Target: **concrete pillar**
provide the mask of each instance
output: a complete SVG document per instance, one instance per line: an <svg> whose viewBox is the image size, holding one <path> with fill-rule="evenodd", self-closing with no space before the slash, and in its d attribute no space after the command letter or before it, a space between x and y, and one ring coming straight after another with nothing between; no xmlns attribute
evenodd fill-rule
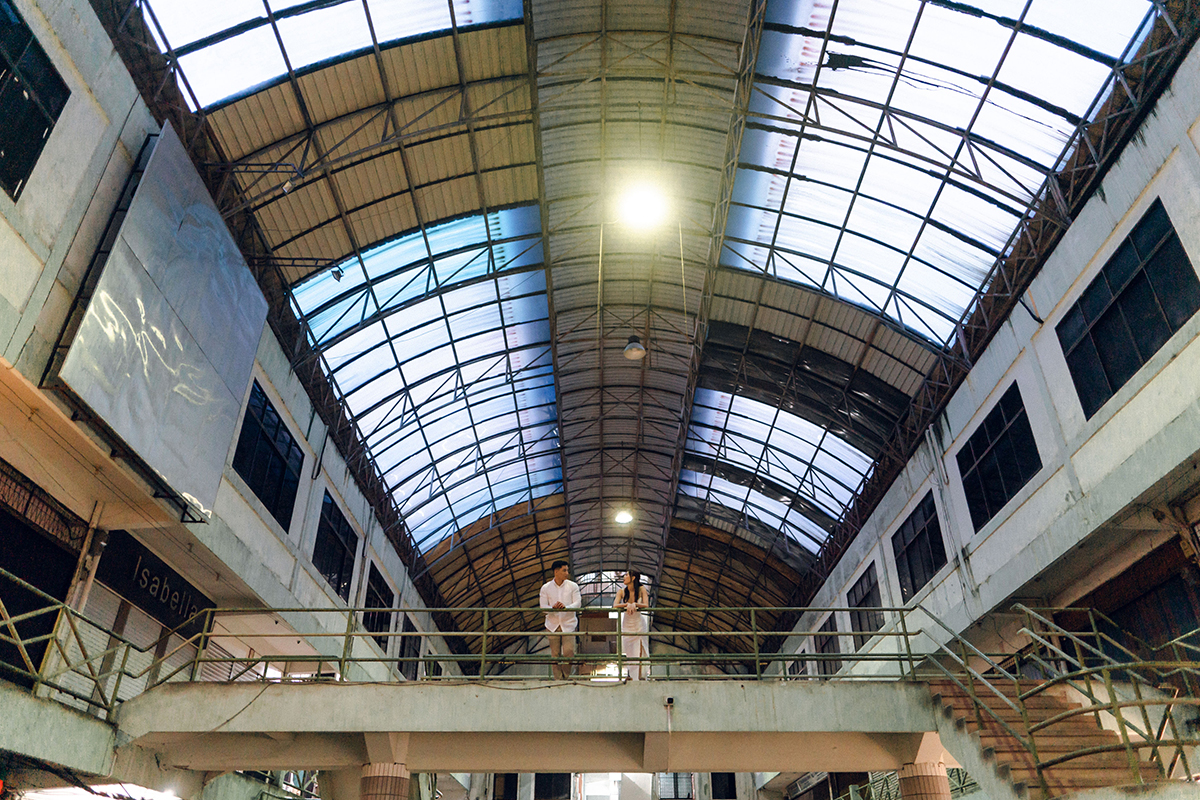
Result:
<svg viewBox="0 0 1200 800"><path fill-rule="evenodd" d="M492 800L493 794L493 789L494 775L490 773L472 773L470 776L468 790L468 800Z"/></svg>
<svg viewBox="0 0 1200 800"><path fill-rule="evenodd" d="M694 796L695 800L713 800L712 795L712 786L711 773L696 773L694 777L695 785L695 789Z"/></svg>
<svg viewBox="0 0 1200 800"><path fill-rule="evenodd" d="M409 800L411 775L405 764L376 762L363 765L361 773L360 794L361 800Z"/></svg>
<svg viewBox="0 0 1200 800"><path fill-rule="evenodd" d="M947 772L943 762L917 762L903 765L899 772L899 783L902 800L950 800L951 795Z"/></svg>

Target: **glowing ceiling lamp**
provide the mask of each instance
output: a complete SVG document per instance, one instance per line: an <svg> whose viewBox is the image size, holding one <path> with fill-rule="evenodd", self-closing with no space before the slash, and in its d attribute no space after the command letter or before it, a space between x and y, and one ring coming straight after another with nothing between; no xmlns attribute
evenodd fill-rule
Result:
<svg viewBox="0 0 1200 800"><path fill-rule="evenodd" d="M633 518L631 512L625 509L622 509L617 512L615 516L615 521L619 524L627 524L631 522Z"/></svg>

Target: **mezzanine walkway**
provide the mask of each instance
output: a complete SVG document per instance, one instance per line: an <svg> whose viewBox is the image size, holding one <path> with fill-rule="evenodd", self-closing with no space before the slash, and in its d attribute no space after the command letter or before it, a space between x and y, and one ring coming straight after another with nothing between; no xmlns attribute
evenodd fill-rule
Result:
<svg viewBox="0 0 1200 800"><path fill-rule="evenodd" d="M922 747L938 749L936 715L925 683L892 681L868 682L692 681L622 683L559 683L550 681L380 684L311 683L165 684L122 704L116 716L118 730L137 745L158 752L163 763L188 770L287 769L299 764L328 771L372 762L400 762L419 772L500 772L835 771L889 770L917 760Z"/></svg>

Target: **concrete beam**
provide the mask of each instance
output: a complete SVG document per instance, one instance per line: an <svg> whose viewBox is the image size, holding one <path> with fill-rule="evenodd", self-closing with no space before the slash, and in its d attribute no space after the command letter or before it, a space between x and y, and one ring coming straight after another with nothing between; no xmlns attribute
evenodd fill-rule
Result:
<svg viewBox="0 0 1200 800"><path fill-rule="evenodd" d="M896 682L712 682L689 683L568 684L545 682L454 685L428 682L391 684L166 684L125 703L118 712L119 730L135 744L160 752L164 763L187 770L284 769L300 764L325 770L347 769L369 762L402 762L415 772L612 772L817 770L846 771L894 769L914 759L937 726L925 685Z"/></svg>

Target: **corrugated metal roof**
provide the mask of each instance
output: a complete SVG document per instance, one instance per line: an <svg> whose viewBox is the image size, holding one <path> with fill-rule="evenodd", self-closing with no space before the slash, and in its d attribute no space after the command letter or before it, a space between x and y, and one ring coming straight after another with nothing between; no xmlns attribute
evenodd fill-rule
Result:
<svg viewBox="0 0 1200 800"><path fill-rule="evenodd" d="M831 530L842 521L928 376L955 359L954 340L1021 215L1039 201L1041 183L1079 119L1095 111L1119 59L1136 50L1160 12L1145 0L1107 0L1094 20L1061 13L1054 0L1031 0L1022 21L955 3L662 0L533 0L529 19L515 0L416 0L401 7L371 4L373 33L359 5L308 0L267 14L217 2L191 22L185 0L146 0L165 20L156 37L175 46L232 184L217 200L228 214L249 213L305 317L312 345L360 426L409 529L423 542L442 594L457 604L528 602L552 556L569 552L577 572L637 568L659 583L658 602L677 605L785 603ZM407 426L444 435L444 409L453 405L473 434L454 446L482 464L492 451L508 454L483 469L441 454L416 468L428 442L394 466L395 439L374 439L384 406L361 399L395 384L413 393ZM635 235L618 222L617 199L628 184L656 180L668 195L670 223ZM470 394L484 364L502 367L507 382L535 381L503 399ZM253 41L261 45L238 71L225 55ZM647 358L630 362L621 352L633 334L647 347ZM446 396L420 388L445 379L463 388ZM634 509L636 521L623 528L612 520L618 506ZM296 70L288 72L275 31ZM408 330L415 313L429 329ZM399 353L379 358L393 338Z"/></svg>

